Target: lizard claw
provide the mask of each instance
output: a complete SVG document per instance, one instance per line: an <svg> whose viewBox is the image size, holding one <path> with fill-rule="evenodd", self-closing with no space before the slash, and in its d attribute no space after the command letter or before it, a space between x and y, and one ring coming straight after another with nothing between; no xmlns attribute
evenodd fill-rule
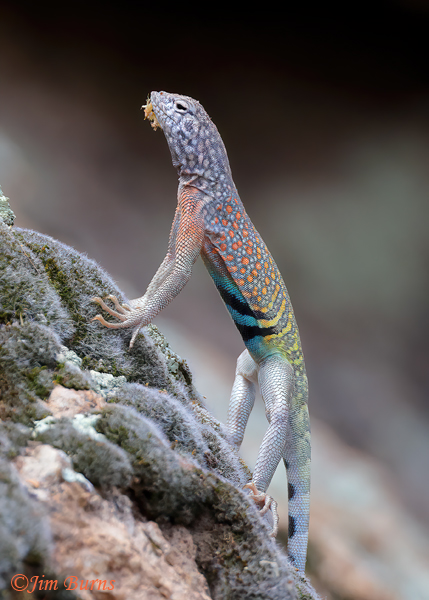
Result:
<svg viewBox="0 0 429 600"><path fill-rule="evenodd" d="M140 324L136 327L134 328L131 339L129 347L131 348L134 346L135 340L142 327L142 325Z"/></svg>
<svg viewBox="0 0 429 600"><path fill-rule="evenodd" d="M113 302L118 313L125 314L131 311L132 309L130 305L126 303L125 303L121 305L115 295L108 295L107 298Z"/></svg>
<svg viewBox="0 0 429 600"><path fill-rule="evenodd" d="M121 321L125 321L126 320L126 316L124 314L125 310L120 306L118 301L117 301L116 297L112 297L111 299L115 298L116 302L115 301L115 306L120 312L114 310L107 305L102 299L98 297L94 297L91 301L98 303L103 309L104 310Z"/></svg>
<svg viewBox="0 0 429 600"><path fill-rule="evenodd" d="M112 322L106 321L102 315L96 315L91 321L97 320L106 327L112 329L121 329L130 327L134 327L130 344L131 349L141 328L143 327L141 315L139 315L139 311L141 311L141 306L137 306L133 307L128 304L121 305L115 296L110 295L106 297L114 303L116 310L114 310L105 303L104 300L99 297L92 298L92 301L97 303L109 314L118 319L119 322Z"/></svg>
<svg viewBox="0 0 429 600"><path fill-rule="evenodd" d="M278 504L273 498L264 492L261 492L258 490L253 482L249 482L249 483L245 485L243 489L248 489L251 491L250 496L260 508L260 516L264 515L271 509L273 520L273 526L272 530L270 534L271 537L276 537L278 530L278 526L279 520L277 508Z"/></svg>
<svg viewBox="0 0 429 600"><path fill-rule="evenodd" d="M105 326L105 327L114 329L118 328L120 324L113 323L106 321L102 315L97 315L90 320L92 321L97 320Z"/></svg>

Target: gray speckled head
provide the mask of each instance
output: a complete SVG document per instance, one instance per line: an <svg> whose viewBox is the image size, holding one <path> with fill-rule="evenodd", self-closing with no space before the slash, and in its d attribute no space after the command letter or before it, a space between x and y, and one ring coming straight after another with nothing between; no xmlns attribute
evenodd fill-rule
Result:
<svg viewBox="0 0 429 600"><path fill-rule="evenodd" d="M200 103L190 97L161 91L162 92L152 92L150 97L155 115L166 137L171 152L173 164L178 170L182 183L198 182L200 187L206 189L214 185L218 188L232 185L231 174L225 147L216 127Z"/></svg>

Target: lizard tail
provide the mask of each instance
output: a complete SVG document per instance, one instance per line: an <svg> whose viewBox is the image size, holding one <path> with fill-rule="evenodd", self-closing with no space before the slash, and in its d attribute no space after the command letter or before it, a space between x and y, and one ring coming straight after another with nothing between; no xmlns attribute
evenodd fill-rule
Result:
<svg viewBox="0 0 429 600"><path fill-rule="evenodd" d="M288 488L288 508L289 514L288 537L288 554L291 561L301 572L305 571L307 549L310 501L310 433L308 411L306 403L299 406L292 408L288 425L289 429L284 457L284 462L287 470Z"/></svg>

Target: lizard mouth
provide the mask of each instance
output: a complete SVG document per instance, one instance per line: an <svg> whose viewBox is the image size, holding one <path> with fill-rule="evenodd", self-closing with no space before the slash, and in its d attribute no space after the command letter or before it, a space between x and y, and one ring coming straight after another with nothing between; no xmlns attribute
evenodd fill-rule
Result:
<svg viewBox="0 0 429 600"><path fill-rule="evenodd" d="M158 128L162 128L154 112L152 103L150 99L148 96L147 103L141 107L145 109L144 110L145 119L149 119L151 127L155 130Z"/></svg>

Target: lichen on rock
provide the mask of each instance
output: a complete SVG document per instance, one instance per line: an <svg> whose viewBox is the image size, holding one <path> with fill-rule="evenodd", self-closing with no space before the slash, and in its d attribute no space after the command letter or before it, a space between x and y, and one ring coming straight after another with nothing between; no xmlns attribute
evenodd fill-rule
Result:
<svg viewBox="0 0 429 600"><path fill-rule="evenodd" d="M15 219L15 215L11 209L9 203L9 198L5 197L3 194L1 187L0 188L0 217L6 225L11 226L13 225Z"/></svg>

